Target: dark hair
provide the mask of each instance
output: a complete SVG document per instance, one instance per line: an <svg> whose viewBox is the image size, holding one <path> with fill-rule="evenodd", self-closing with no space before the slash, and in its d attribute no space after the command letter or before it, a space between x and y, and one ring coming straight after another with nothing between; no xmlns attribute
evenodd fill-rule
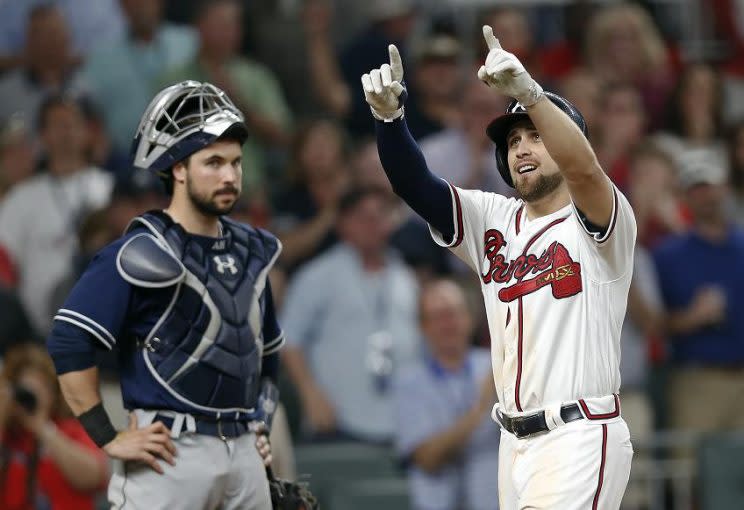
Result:
<svg viewBox="0 0 744 510"><path fill-rule="evenodd" d="M85 115L79 100L72 96L64 94L52 94L45 97L40 106L35 120L37 130L41 131L46 127L46 123L50 112L55 108L60 107L66 107L76 109L81 115Z"/></svg>
<svg viewBox="0 0 744 510"><path fill-rule="evenodd" d="M34 6L28 12L26 20L27 24L26 26L28 30L28 25L33 22L46 15L54 13L60 13L57 7L52 1L47 1Z"/></svg>
<svg viewBox="0 0 744 510"><path fill-rule="evenodd" d="M676 173L677 169L677 165L675 160L668 152L664 150L656 143L652 141L647 140L635 145L629 156L629 163L632 168L638 161L645 159L653 159L662 161L669 167L672 172Z"/></svg>
<svg viewBox="0 0 744 510"><path fill-rule="evenodd" d="M354 186L347 190L340 198L338 204L338 210L339 216L343 216L353 210L364 200L371 197L378 198L383 202L388 202L389 196L385 191L380 188L372 186Z"/></svg>
<svg viewBox="0 0 744 510"><path fill-rule="evenodd" d="M669 131L682 137L686 137L686 124L680 104L681 97L688 84L693 71L702 68L710 70L714 74L715 83L713 113L712 111L714 131L713 137L720 137L723 133L723 102L724 96L723 81L719 70L709 62L701 61L690 63L683 69L667 102L666 117L666 129Z"/></svg>
<svg viewBox="0 0 744 510"><path fill-rule="evenodd" d="M289 159L284 177L287 183L291 185L299 185L305 183L305 177L302 166L301 157L302 152L310 136L317 127L323 125L329 125L338 135L341 147L341 155L344 160L347 160L350 153L350 146L349 137L343 126L331 117L324 117L320 116L301 120L293 133L288 152Z"/></svg>
<svg viewBox="0 0 744 510"><path fill-rule="evenodd" d="M211 8L227 3L236 4L242 8L242 3L238 0L195 0L193 3L192 17L192 22L196 22L202 18Z"/></svg>

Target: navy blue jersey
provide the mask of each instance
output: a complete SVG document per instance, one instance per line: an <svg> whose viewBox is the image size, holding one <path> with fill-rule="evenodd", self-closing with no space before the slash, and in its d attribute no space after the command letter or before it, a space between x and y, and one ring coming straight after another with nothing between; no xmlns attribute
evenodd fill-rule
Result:
<svg viewBox="0 0 744 510"><path fill-rule="evenodd" d="M54 318L54 325L48 340L48 348L59 374L86 369L95 365L95 349L117 349L124 406L128 409L164 409L182 412L195 412L187 404L175 398L156 380L146 366L139 340L145 338L164 314L174 292L174 286L163 288L149 288L132 285L124 279L117 268L117 255L124 244L139 232L135 230L102 249L93 259ZM263 352L264 359L276 353L283 344L283 335L276 318L270 286L268 281L259 300L262 312ZM214 238L192 235L191 239L197 242L207 251L216 243Z"/></svg>

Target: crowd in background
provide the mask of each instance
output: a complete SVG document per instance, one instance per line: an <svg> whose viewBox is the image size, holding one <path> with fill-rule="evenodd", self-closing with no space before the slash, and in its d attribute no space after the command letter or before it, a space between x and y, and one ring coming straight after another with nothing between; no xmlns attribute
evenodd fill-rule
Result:
<svg viewBox="0 0 744 510"><path fill-rule="evenodd" d="M101 487L102 464L55 396L54 412L44 411L54 430L3 404L11 383L25 370L9 360L28 360L31 373L47 374L27 343L42 344L58 307L95 252L119 236L136 213L165 206L168 198L157 177L131 168L129 149L142 111L159 88L186 79L209 81L223 89L244 113L250 135L243 157L243 195L232 216L275 232L285 245L277 269L270 276L288 343L283 354L285 408L295 442L347 440L393 445L411 474L412 497L427 509L426 497L472 502L472 508L488 508L489 471L499 442L495 424L487 418L494 396L488 368L488 332L477 280L461 263L430 240L427 226L395 197L375 151L374 122L361 90L360 75L386 62L389 42L402 50L407 82L406 120L433 172L457 186L513 194L496 172L494 152L484 128L508 103L474 77L487 51L479 36L481 24L490 24L503 47L517 56L540 84L572 100L586 116L592 145L605 171L631 201L638 223L638 244L622 344L622 410L635 439L663 429L723 432L744 429L744 414L737 398L744 393L744 139L744 7L730 0L689 3L703 5L717 51L713 56L687 49L678 25L656 2L571 2L533 7L487 2L463 9L458 2L398 0L175 1L157 0L26 0L0 3L0 357L6 358L0 377L0 486L7 487L14 475L11 438L23 431L22 449L30 461L39 462L34 440L48 446L62 436L74 440L83 470L59 469L70 491L88 493ZM105 377L115 382L115 358L102 352ZM0 498L2 508L24 508L21 503Z"/></svg>

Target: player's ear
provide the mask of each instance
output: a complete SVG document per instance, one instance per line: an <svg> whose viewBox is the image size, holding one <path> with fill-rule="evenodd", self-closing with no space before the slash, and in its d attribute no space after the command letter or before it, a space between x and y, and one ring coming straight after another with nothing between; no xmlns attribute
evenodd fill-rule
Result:
<svg viewBox="0 0 744 510"><path fill-rule="evenodd" d="M186 175L188 164L188 160L179 162L174 165L172 169L173 180L180 183L184 183L186 179Z"/></svg>

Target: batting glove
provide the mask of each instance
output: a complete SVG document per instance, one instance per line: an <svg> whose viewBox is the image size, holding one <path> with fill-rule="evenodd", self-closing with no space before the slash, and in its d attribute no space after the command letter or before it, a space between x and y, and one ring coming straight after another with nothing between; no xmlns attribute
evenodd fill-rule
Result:
<svg viewBox="0 0 744 510"><path fill-rule="evenodd" d="M402 116L404 110L403 105L407 96L407 92L403 83L403 70L402 61L397 47L392 44L388 46L390 63L383 64L379 69L374 69L363 75L361 79L366 101L370 106L373 115L376 119L386 122L390 122Z"/></svg>
<svg viewBox="0 0 744 510"><path fill-rule="evenodd" d="M483 25L483 33L489 52L486 58L485 64L478 69L478 78L489 86L494 88L503 94L514 98L526 107L534 105L543 94L543 89L531 76L526 70L524 66L515 55L504 50L495 36L492 29L489 25Z"/></svg>

